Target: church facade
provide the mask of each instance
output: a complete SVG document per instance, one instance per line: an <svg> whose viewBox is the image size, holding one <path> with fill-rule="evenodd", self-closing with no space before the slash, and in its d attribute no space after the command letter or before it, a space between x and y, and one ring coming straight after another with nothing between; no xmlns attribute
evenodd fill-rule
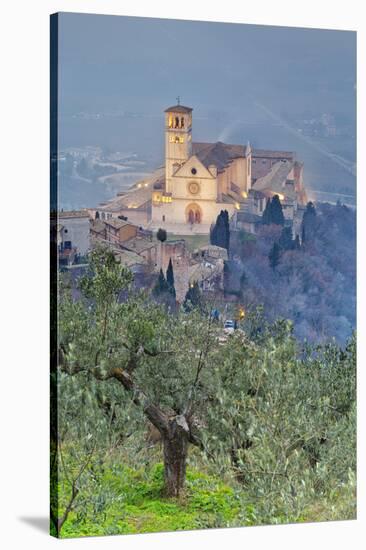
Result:
<svg viewBox="0 0 366 550"><path fill-rule="evenodd" d="M184 226L194 232L208 232L210 226L216 219L221 210L226 209L231 214L240 207L242 200L246 198L251 187L251 146L229 145L221 142L211 143L192 142L192 108L177 104L165 110L165 175L153 187L151 201L151 227L165 227L171 230L176 226Z"/></svg>

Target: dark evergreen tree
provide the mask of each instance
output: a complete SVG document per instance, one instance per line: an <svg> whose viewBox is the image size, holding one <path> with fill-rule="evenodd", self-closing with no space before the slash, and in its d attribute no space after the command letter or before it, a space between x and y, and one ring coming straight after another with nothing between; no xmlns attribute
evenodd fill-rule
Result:
<svg viewBox="0 0 366 550"><path fill-rule="evenodd" d="M210 244L215 245L216 245L217 239L217 224L215 223L213 223L210 228Z"/></svg>
<svg viewBox="0 0 366 550"><path fill-rule="evenodd" d="M198 283L194 281L194 283L190 285L185 297L183 304L185 311L190 311L195 308L202 308L202 294L199 287Z"/></svg>
<svg viewBox="0 0 366 550"><path fill-rule="evenodd" d="M165 229L159 228L157 232L157 239L161 242L165 242L167 239L167 233Z"/></svg>
<svg viewBox="0 0 366 550"><path fill-rule="evenodd" d="M279 263L281 250L279 245L276 241L271 248L269 255L269 262L272 269L275 270Z"/></svg>
<svg viewBox="0 0 366 550"><path fill-rule="evenodd" d="M292 239L292 231L290 227L283 227L279 241L279 243L280 247L284 250L290 250L294 248L294 242Z"/></svg>
<svg viewBox="0 0 366 550"><path fill-rule="evenodd" d="M213 239L211 244L219 246L221 246L222 240L222 230L223 232L222 220L221 211L220 213L217 217L215 225L213 229L213 231L212 235Z"/></svg>
<svg viewBox="0 0 366 550"><path fill-rule="evenodd" d="M307 203L306 209L303 215L302 224L302 243L306 242L311 241L314 234L316 221L317 218L316 211L314 204L311 201Z"/></svg>
<svg viewBox="0 0 366 550"><path fill-rule="evenodd" d="M224 228L223 235L224 249L225 247L228 251L229 250L230 242L230 228L229 215L227 210L223 211L222 210L223 226Z"/></svg>
<svg viewBox="0 0 366 550"><path fill-rule="evenodd" d="M174 296L174 299L176 296L175 285L173 267L171 258L170 258L166 274L166 281L169 288L170 293Z"/></svg>
<svg viewBox="0 0 366 550"><path fill-rule="evenodd" d="M221 210L220 214L217 217L216 223L212 228L210 232L210 243L214 245L219 246L223 248L229 249L230 239L230 233L229 216L227 210Z"/></svg>
<svg viewBox="0 0 366 550"><path fill-rule="evenodd" d="M275 195L272 199L270 206L270 213L271 223L273 224L280 225L284 226L284 217L281 203L278 195Z"/></svg>
<svg viewBox="0 0 366 550"><path fill-rule="evenodd" d="M306 209L304 213L304 218L307 219L307 218L311 220L312 222L315 221L316 215L316 210L313 202L309 201L307 204Z"/></svg>
<svg viewBox="0 0 366 550"><path fill-rule="evenodd" d="M296 237L294 241L294 249L296 250L300 250L301 247L299 235L296 235Z"/></svg>
<svg viewBox="0 0 366 550"><path fill-rule="evenodd" d="M170 258L166 274L166 278L168 285L174 287L174 275L172 262L171 258Z"/></svg>
<svg viewBox="0 0 366 550"><path fill-rule="evenodd" d="M153 293L156 297L161 295L165 293L169 293L170 289L170 288L165 277L163 272L160 268L159 276L157 281L153 289Z"/></svg>
<svg viewBox="0 0 366 550"><path fill-rule="evenodd" d="M303 246L306 241L306 238L305 229L304 225L302 225L301 234L301 243Z"/></svg>
<svg viewBox="0 0 366 550"><path fill-rule="evenodd" d="M247 284L248 280L247 276L245 272L246 271L243 271L240 277L240 286L243 287Z"/></svg>
<svg viewBox="0 0 366 550"><path fill-rule="evenodd" d="M266 225L270 225L272 223L271 218L271 200L269 197L267 200L265 209L262 216L262 223Z"/></svg>

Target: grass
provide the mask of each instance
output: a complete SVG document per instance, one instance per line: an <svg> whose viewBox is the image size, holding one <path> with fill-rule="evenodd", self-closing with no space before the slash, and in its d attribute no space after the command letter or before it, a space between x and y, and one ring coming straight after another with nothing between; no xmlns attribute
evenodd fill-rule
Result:
<svg viewBox="0 0 366 550"><path fill-rule="evenodd" d="M353 519L356 517L356 481L354 475L325 494L316 494L306 502L287 502L284 497L270 500L264 495L255 495L246 488L234 481L230 474L225 481L212 473L200 471L200 464L188 466L185 489L179 498L167 498L163 491L164 480L163 465L159 462L147 467L136 469L115 461L92 468L89 486L84 486L75 508L70 514L61 531L61 538L122 534L130 534L215 528ZM59 482L59 493L61 505L60 516L65 508L70 487Z"/></svg>
<svg viewBox="0 0 366 550"><path fill-rule="evenodd" d="M188 250L192 252L196 249L209 244L209 235L202 234L192 235L177 235L168 233L168 241L184 239L186 242Z"/></svg>
<svg viewBox="0 0 366 550"><path fill-rule="evenodd" d="M144 469L136 470L123 466L113 467L106 469L99 484L107 498L98 498L75 509L70 515L61 532L61 538L102 535L142 533L185 530L214 527L225 527L237 516L239 509L233 489L226 485L216 478L189 468L187 472L186 490L179 499L165 498L163 494L163 464L156 464L147 473Z"/></svg>

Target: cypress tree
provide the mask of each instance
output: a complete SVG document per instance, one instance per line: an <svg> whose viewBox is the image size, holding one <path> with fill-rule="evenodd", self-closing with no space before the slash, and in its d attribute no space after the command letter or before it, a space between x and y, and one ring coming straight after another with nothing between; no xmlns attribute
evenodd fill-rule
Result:
<svg viewBox="0 0 366 550"><path fill-rule="evenodd" d="M229 215L227 210L223 211L224 231L224 248L228 249L229 251L230 241L230 230Z"/></svg>
<svg viewBox="0 0 366 550"><path fill-rule="evenodd" d="M170 258L166 274L166 281L169 288L169 290L174 297L175 298L176 297L176 293L174 283L175 285L174 276L173 267L171 258Z"/></svg>
<svg viewBox="0 0 366 550"><path fill-rule="evenodd" d="M157 239L161 242L165 242L167 238L167 233L165 229L159 228L157 232Z"/></svg>
<svg viewBox="0 0 366 550"><path fill-rule="evenodd" d="M265 209L262 216L262 223L266 225L270 225L272 223L271 218L271 200L269 197L267 200Z"/></svg>
<svg viewBox="0 0 366 550"><path fill-rule="evenodd" d="M215 245L216 245L217 241L217 227L216 223L214 223L211 225L210 232L210 244Z"/></svg>
<svg viewBox="0 0 366 550"><path fill-rule="evenodd" d="M301 244L303 245L306 241L306 236L305 229L304 225L302 225L302 229Z"/></svg>
<svg viewBox="0 0 366 550"><path fill-rule="evenodd" d="M221 211L217 219L216 226L217 224L217 240L216 244L221 247L225 247L225 222L223 216L223 211Z"/></svg>
<svg viewBox="0 0 366 550"><path fill-rule="evenodd" d="M167 282L163 272L160 268L159 276L157 281L153 290L153 295L158 296L167 292L169 292L170 288Z"/></svg>
<svg viewBox="0 0 366 550"><path fill-rule="evenodd" d="M218 247L219 235L219 229L221 217L221 212L217 217L216 221L211 230L210 235L210 243L213 245L217 245Z"/></svg>
<svg viewBox="0 0 366 550"><path fill-rule="evenodd" d="M210 232L210 243L214 245L219 246L223 248L229 249L230 237L229 216L227 211L221 210L220 214L217 217L215 225L212 228Z"/></svg>
<svg viewBox="0 0 366 550"><path fill-rule="evenodd" d="M307 203L306 209L303 215L302 224L302 243L304 243L310 239L314 232L316 219L317 215L316 214L316 210L314 205L311 201Z"/></svg>
<svg viewBox="0 0 366 550"><path fill-rule="evenodd" d="M270 206L270 213L271 223L278 225L284 225L284 217L281 203L278 195L275 195L272 199Z"/></svg>
<svg viewBox="0 0 366 550"><path fill-rule="evenodd" d="M275 270L279 263L280 257L280 250L281 250L279 245L276 241L273 245L268 257L269 257L269 262L272 269Z"/></svg>
<svg viewBox="0 0 366 550"><path fill-rule="evenodd" d="M312 222L315 221L316 215L316 210L314 205L313 202L309 201L307 204L306 209L304 213L304 218L307 219L311 220Z"/></svg>
<svg viewBox="0 0 366 550"><path fill-rule="evenodd" d="M197 282L195 282L191 285L190 285L185 297L183 304L184 309L188 312L197 307L200 308L202 304L202 295L199 286Z"/></svg>
<svg viewBox="0 0 366 550"><path fill-rule="evenodd" d="M290 227L283 227L279 241L279 244L283 250L290 250L294 248L294 242L292 239L292 232Z"/></svg>

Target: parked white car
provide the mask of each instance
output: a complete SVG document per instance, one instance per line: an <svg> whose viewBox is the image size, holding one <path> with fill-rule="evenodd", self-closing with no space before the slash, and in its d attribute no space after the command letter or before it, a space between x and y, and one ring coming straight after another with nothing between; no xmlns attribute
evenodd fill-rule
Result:
<svg viewBox="0 0 366 550"><path fill-rule="evenodd" d="M233 333L235 329L235 322L232 320L226 320L224 324L224 332L228 334Z"/></svg>

